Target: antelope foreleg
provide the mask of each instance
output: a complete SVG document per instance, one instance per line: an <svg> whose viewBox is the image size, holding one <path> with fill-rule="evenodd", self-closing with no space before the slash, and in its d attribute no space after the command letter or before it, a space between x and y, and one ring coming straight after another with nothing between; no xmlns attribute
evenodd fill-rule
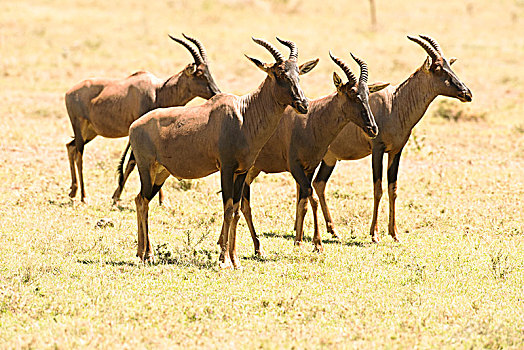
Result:
<svg viewBox="0 0 524 350"><path fill-rule="evenodd" d="M254 227L250 203L250 186L246 183L243 190L242 195L241 206L241 210L243 214L250 232L254 246L255 255L261 257L263 256L263 252L260 246L260 241L258 236Z"/></svg>
<svg viewBox="0 0 524 350"><path fill-rule="evenodd" d="M382 196L382 180L383 166L382 162L383 158L384 150L382 147L377 146L373 148L372 157L372 164L374 187L374 199L373 216L370 230L370 234L374 243L378 242L378 227L377 222L378 216L378 212L380 200Z"/></svg>
<svg viewBox="0 0 524 350"><path fill-rule="evenodd" d="M313 187L319 199L320 204L325 221L326 225L327 232L331 233L332 237L338 239L339 237L335 231L333 222L326 200L325 195L325 191L326 185L336 165L329 166L325 161L322 161L320 168L313 182Z"/></svg>
<svg viewBox="0 0 524 350"><path fill-rule="evenodd" d="M318 208L318 202L313 196L313 195L308 196L312 209L314 224L314 229L313 242L315 251L320 252L324 251L323 250L322 241L318 225L318 216L317 212Z"/></svg>
<svg viewBox="0 0 524 350"><path fill-rule="evenodd" d="M300 198L298 202L297 203L297 208L296 229L294 245L300 247L303 243L303 227L305 216L307 212L307 201L308 201L307 197L303 197L305 198Z"/></svg>
<svg viewBox="0 0 524 350"><path fill-rule="evenodd" d="M401 151L394 155L388 154L388 186L389 208L389 220L388 231L391 237L396 241L398 241L396 224L395 219L395 203L397 196L397 178L401 153L402 149Z"/></svg>
<svg viewBox="0 0 524 350"><path fill-rule="evenodd" d="M231 223L233 216L233 197L234 177L234 173L233 169L221 169L220 173L221 175L221 185L223 204L224 212L223 223L219 240L220 248L221 250L219 258L219 264L220 268L231 268L232 264L230 255L229 242L229 234Z"/></svg>
<svg viewBox="0 0 524 350"><path fill-rule="evenodd" d="M241 174L237 174L235 177L233 189L233 213L229 235L229 254L233 264L234 268L240 268L240 263L237 255L236 248L236 231L238 222L240 218L240 211L239 213L241 199L245 181L248 172Z"/></svg>

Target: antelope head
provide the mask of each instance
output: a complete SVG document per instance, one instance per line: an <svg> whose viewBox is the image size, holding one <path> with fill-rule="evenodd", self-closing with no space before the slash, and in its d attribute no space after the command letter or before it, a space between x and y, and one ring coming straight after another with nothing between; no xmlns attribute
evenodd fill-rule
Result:
<svg viewBox="0 0 524 350"><path fill-rule="evenodd" d="M197 47L198 51L185 41L169 35L171 39L185 47L191 54L195 62L187 65L183 72L183 76L186 81L186 85L189 93L194 96L198 96L205 99L209 99L215 95L221 92L213 78L209 68L206 52L201 42L196 39L182 34L186 39L191 42Z"/></svg>
<svg viewBox="0 0 524 350"><path fill-rule="evenodd" d="M426 51L429 56L426 60L422 67L423 71L431 75L435 86L438 93L445 96L457 98L462 102L472 102L472 94L469 88L462 82L451 68L451 66L456 60L456 58L450 58L449 60L444 57L440 46L435 39L425 35L419 35L420 38L408 36L409 39L417 43Z"/></svg>
<svg viewBox="0 0 524 350"><path fill-rule="evenodd" d="M369 94L381 90L389 85L389 83L376 83L368 86L367 82L368 76L368 68L365 62L351 54L352 58L360 65L360 76L358 81L347 64L339 58L334 56L330 53L330 57L343 71L346 75L348 79L348 83L343 83L341 79L335 71L333 75L334 84L337 89L337 93L345 99L342 107L344 114L351 117L351 121L364 130L369 137L374 138L378 135L378 129L373 114L369 105Z"/></svg>
<svg viewBox="0 0 524 350"><path fill-rule="evenodd" d="M318 59L309 61L299 66L297 65L298 51L295 43L277 38L280 43L286 46L290 49L290 54L287 61L282 54L270 43L260 39L252 38L254 42L266 48L274 57L276 62L271 64L264 63L257 59L245 55L250 60L259 68L268 74L268 78L275 82L274 99L283 106L291 105L298 113L305 114L308 112L308 101L303 92L299 84L299 75L305 74L313 69L319 61Z"/></svg>

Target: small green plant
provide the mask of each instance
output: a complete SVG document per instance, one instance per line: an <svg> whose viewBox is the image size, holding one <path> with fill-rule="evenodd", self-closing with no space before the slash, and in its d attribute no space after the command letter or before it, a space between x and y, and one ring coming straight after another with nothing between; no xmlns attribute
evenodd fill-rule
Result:
<svg viewBox="0 0 524 350"><path fill-rule="evenodd" d="M414 261L414 262L406 264L405 267L408 272L405 277L404 281L401 283L404 285L414 284L418 284L421 283L425 279L426 273L425 274L426 265L420 264L418 262Z"/></svg>
<svg viewBox="0 0 524 350"><path fill-rule="evenodd" d="M421 152L423 149L425 145L425 141L426 137L425 135L419 136L413 132L410 141L412 141L413 149L418 152Z"/></svg>
<svg viewBox="0 0 524 350"><path fill-rule="evenodd" d="M206 231L195 241L193 241L190 230L186 230L186 240L181 248L170 249L167 243L158 244L155 248L156 263L161 264L173 264L187 266L196 266L202 268L210 268L216 265L215 263L212 252L209 250L198 248L199 245L207 238L211 231Z"/></svg>
<svg viewBox="0 0 524 350"><path fill-rule="evenodd" d="M490 254L490 269L492 274L495 279L504 279L513 271L513 267L511 265L509 261L509 256L500 250L498 252Z"/></svg>
<svg viewBox="0 0 524 350"><path fill-rule="evenodd" d="M179 180L177 188L182 191L187 191L192 189L193 185L193 184L191 180L187 180L184 179L180 180Z"/></svg>

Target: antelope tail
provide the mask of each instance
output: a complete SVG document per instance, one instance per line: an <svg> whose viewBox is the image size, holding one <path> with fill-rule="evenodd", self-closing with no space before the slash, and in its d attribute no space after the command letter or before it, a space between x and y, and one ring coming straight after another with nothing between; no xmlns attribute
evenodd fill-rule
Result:
<svg viewBox="0 0 524 350"><path fill-rule="evenodd" d="M123 184L124 176L123 170L127 152L129 151L130 147L130 143L129 141L120 159L117 169L118 181L119 185Z"/></svg>

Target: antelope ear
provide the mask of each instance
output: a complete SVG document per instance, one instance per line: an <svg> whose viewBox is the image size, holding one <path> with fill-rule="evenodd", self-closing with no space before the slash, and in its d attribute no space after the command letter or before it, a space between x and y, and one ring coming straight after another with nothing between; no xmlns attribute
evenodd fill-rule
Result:
<svg viewBox="0 0 524 350"><path fill-rule="evenodd" d="M449 59L449 64L452 65L457 59L458 58L452 57Z"/></svg>
<svg viewBox="0 0 524 350"><path fill-rule="evenodd" d="M389 85L390 85L390 83L378 82L380 83L376 83L369 85L368 86L369 92L372 93L377 92L383 89Z"/></svg>
<svg viewBox="0 0 524 350"><path fill-rule="evenodd" d="M255 64L258 68L267 73L268 69L268 65L255 58L253 58L247 55L245 55L249 60Z"/></svg>
<svg viewBox="0 0 524 350"><path fill-rule="evenodd" d="M429 72L432 62L430 57L428 56L425 61L422 67L424 71Z"/></svg>
<svg viewBox="0 0 524 350"><path fill-rule="evenodd" d="M318 57L316 60L312 60L307 62L303 64L299 67L299 75L302 75L307 73L313 69L317 64L319 61Z"/></svg>
<svg viewBox="0 0 524 350"><path fill-rule="evenodd" d="M339 91L343 84L342 80L336 72L333 72L333 78L334 84L337 89L337 91Z"/></svg>
<svg viewBox="0 0 524 350"><path fill-rule="evenodd" d="M194 63L190 63L192 64L188 64L184 70L184 73L187 75L192 75L196 70L196 64Z"/></svg>

